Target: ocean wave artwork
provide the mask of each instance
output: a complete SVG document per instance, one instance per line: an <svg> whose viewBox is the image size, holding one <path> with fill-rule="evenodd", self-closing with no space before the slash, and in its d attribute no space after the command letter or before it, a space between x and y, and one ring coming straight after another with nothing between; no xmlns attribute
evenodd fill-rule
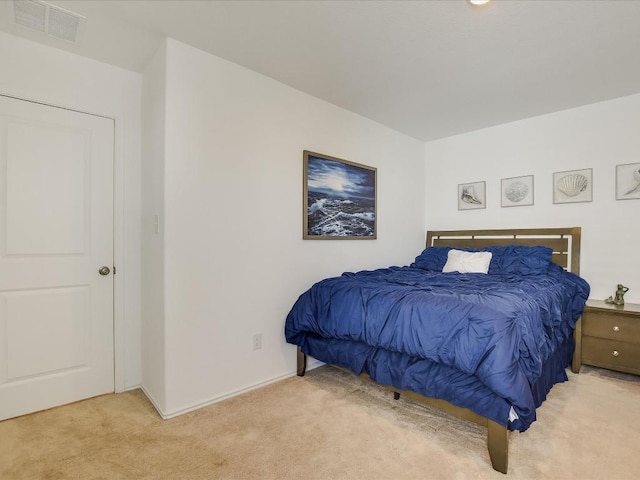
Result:
<svg viewBox="0 0 640 480"><path fill-rule="evenodd" d="M375 237L375 217L376 213L375 196L375 170L311 155L309 155L307 166L307 235L323 237Z"/></svg>
<svg viewBox="0 0 640 480"><path fill-rule="evenodd" d="M374 203L370 201L347 201L335 198L318 197L315 193L309 193L309 200L310 205L308 215L308 231L309 235L332 236L372 236L374 232L375 218Z"/></svg>

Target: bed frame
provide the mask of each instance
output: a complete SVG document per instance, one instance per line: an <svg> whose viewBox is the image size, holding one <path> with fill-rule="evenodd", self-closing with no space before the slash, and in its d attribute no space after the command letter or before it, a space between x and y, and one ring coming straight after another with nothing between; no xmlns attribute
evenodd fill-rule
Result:
<svg viewBox="0 0 640 480"><path fill-rule="evenodd" d="M427 232L426 246L448 246L458 248L470 247L475 248L497 245L523 245L527 246L544 245L553 249L552 261L574 274L579 274L581 235L581 227L564 228L516 229L466 230L436 231ZM399 398L401 394L462 419L471 421L487 428L487 445L492 465L495 470L506 474L508 466L508 446L509 430L500 424L467 409L459 407L443 400L427 397L411 391L400 390L393 387L385 386L393 391L395 400ZM304 376L307 363L306 355L297 347L297 376ZM575 350L571 369L575 372L580 352ZM576 329L576 334L580 333L581 325L579 320ZM365 373L363 377L370 378Z"/></svg>

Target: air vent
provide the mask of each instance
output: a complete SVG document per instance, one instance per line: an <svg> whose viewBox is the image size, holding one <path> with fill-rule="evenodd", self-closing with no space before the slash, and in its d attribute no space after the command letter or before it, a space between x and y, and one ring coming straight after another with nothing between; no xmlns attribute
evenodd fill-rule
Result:
<svg viewBox="0 0 640 480"><path fill-rule="evenodd" d="M13 19L16 24L68 42L79 43L81 29L84 25L86 18L80 15L39 0L13 0L13 8L14 12Z"/></svg>

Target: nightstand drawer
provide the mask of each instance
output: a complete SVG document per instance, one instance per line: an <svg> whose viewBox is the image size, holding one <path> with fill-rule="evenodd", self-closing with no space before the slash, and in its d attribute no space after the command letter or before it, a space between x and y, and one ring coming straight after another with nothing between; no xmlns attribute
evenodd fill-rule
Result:
<svg viewBox="0 0 640 480"><path fill-rule="evenodd" d="M598 311L597 313L590 311L585 311L582 318L582 334L586 336L599 337L614 340L623 340L627 342L640 344L640 320L633 317L617 314L613 312Z"/></svg>
<svg viewBox="0 0 640 480"><path fill-rule="evenodd" d="M582 336L582 359L583 363L626 372L640 374L640 346L632 343L618 341L592 337L588 336Z"/></svg>

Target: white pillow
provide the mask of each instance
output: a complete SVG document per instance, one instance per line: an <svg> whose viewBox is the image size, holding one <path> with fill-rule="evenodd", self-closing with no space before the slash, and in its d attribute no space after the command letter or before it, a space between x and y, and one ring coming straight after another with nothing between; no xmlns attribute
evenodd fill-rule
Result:
<svg viewBox="0 0 640 480"><path fill-rule="evenodd" d="M452 249L448 253L447 261L441 272L480 273L487 274L492 256L492 252L470 252Z"/></svg>

